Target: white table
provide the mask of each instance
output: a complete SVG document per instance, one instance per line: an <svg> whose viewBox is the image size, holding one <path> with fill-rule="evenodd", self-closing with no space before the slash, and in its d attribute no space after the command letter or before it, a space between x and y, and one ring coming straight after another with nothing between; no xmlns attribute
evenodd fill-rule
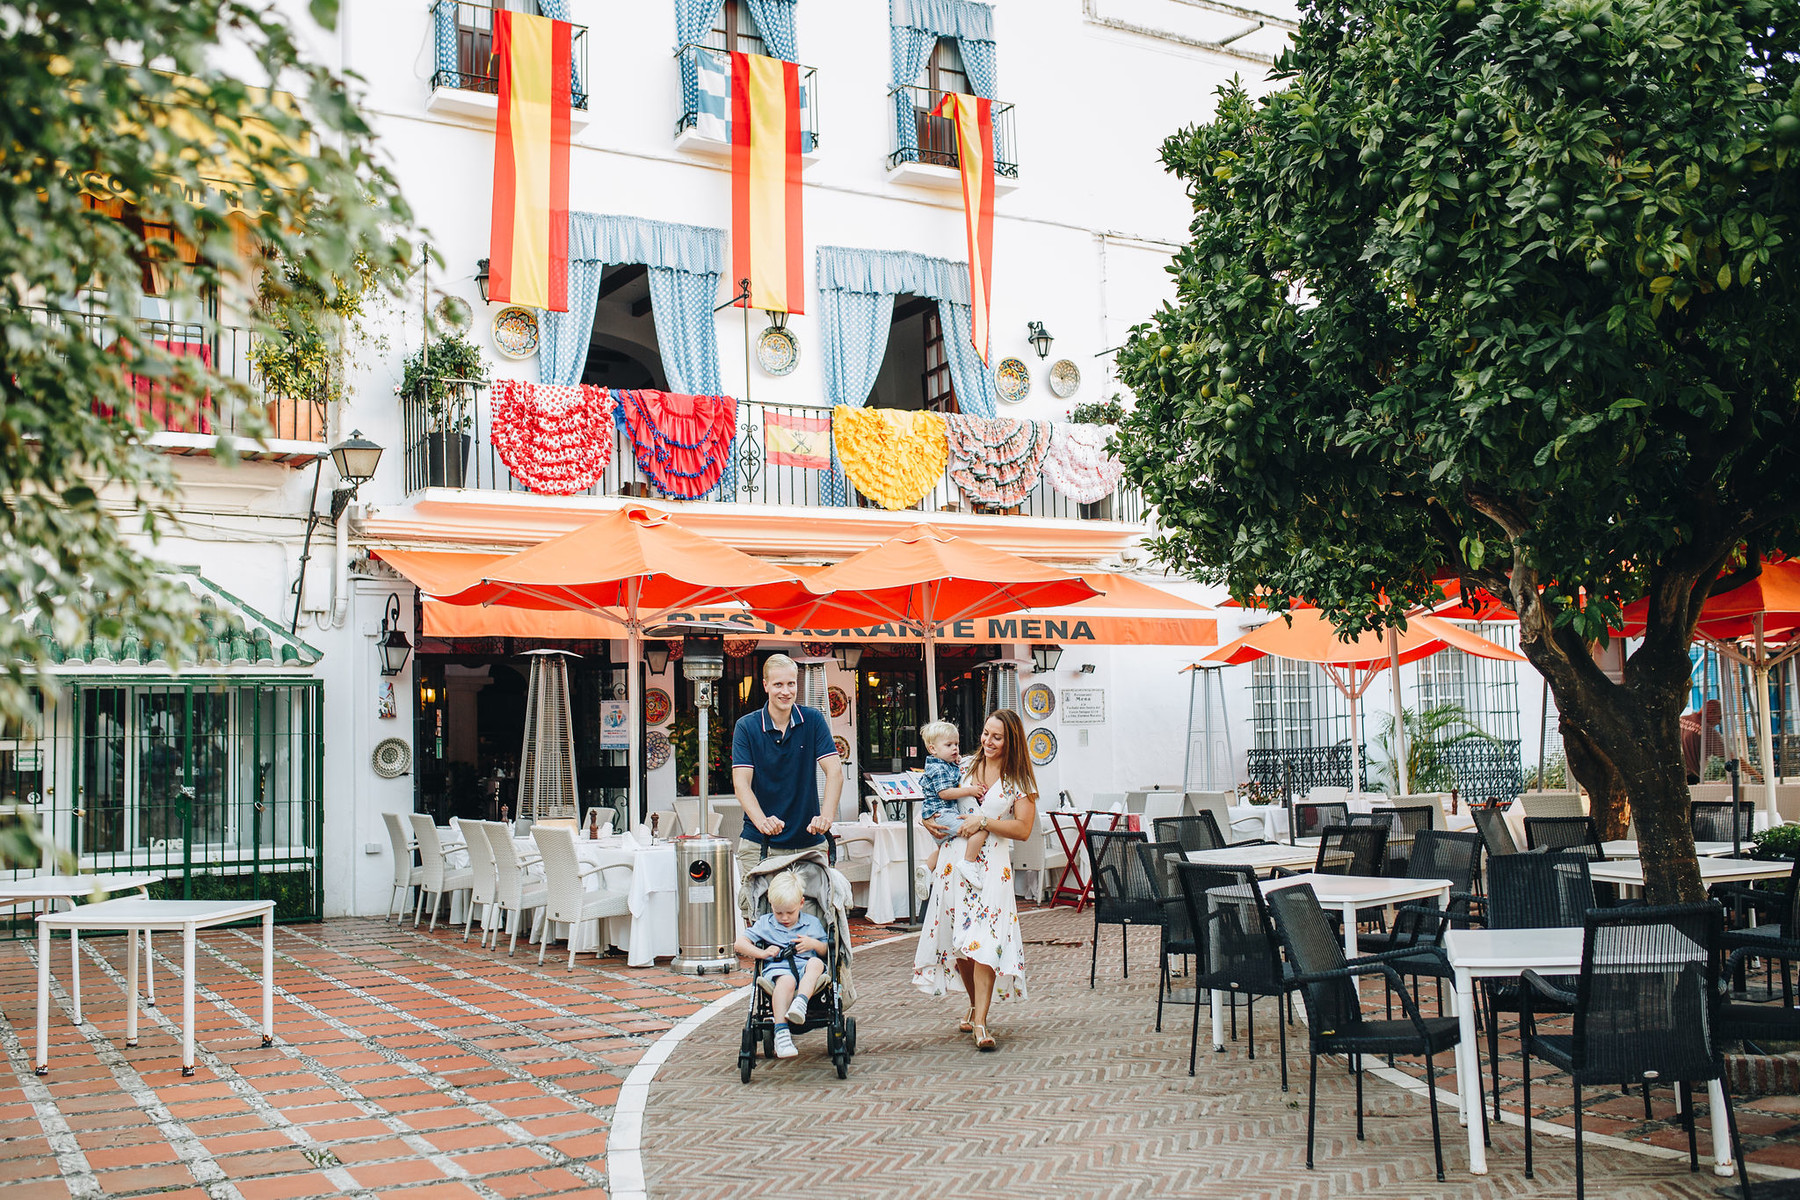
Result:
<svg viewBox="0 0 1800 1200"><path fill-rule="evenodd" d="M50 905L59 902L66 908L75 908L75 901L100 893L107 894L136 890L142 898L148 898L147 887L162 881L163 876L154 874L122 875L51 875L12 880L0 880L0 905L28 903ZM73 1021L78 1024L83 1022L79 933L71 929L70 936ZM148 1004L155 1005L154 976L149 967L151 951L151 932L145 929L144 942Z"/></svg>
<svg viewBox="0 0 1800 1200"><path fill-rule="evenodd" d="M1474 1004L1474 980L1486 978L1516 978L1529 969L1544 975L1577 975L1582 965L1584 928L1569 927L1544 929L1484 930L1448 929L1442 943L1453 971L1455 998L1460 1035L1455 1051L1459 1105L1468 1133L1470 1173L1482 1176L1487 1173L1482 1116L1471 1107L1478 1100L1480 1071ZM1729 1177L1735 1173L1719 1080L1708 1083L1709 1100L1714 1118L1710 1123L1716 1176Z"/></svg>
<svg viewBox="0 0 1800 1200"><path fill-rule="evenodd" d="M1184 856L1191 862L1219 866L1241 866L1253 868L1261 875L1278 868L1314 867L1317 860L1316 839L1313 845L1302 844L1291 846L1284 843L1271 843L1189 852Z"/></svg>
<svg viewBox="0 0 1800 1200"><path fill-rule="evenodd" d="M1736 858L1700 857L1697 862L1704 885L1709 887L1716 884L1787 878L1793 868L1790 861L1759 860ZM1640 859L1590 863L1590 877L1594 882L1615 884L1635 892L1641 891L1644 885L1644 870Z"/></svg>
<svg viewBox="0 0 1800 1200"><path fill-rule="evenodd" d="M1609 859L1634 859L1639 857L1639 843L1635 840L1615 840L1602 843L1603 854ZM1696 854L1700 857L1719 857L1732 855L1733 849L1732 843L1716 841L1700 841L1695 843ZM1747 839L1742 845L1743 850L1751 847Z"/></svg>
<svg viewBox="0 0 1800 1200"><path fill-rule="evenodd" d="M1280 802L1261 805L1230 805L1227 810L1231 824L1234 829L1241 824L1248 826L1253 823L1261 825L1261 836L1270 841L1286 836L1289 827L1285 805Z"/></svg>
<svg viewBox="0 0 1800 1200"><path fill-rule="evenodd" d="M909 911L916 913L918 901L924 898L917 893L915 880L907 873L907 842L906 825L898 820L872 823L840 822L833 825L833 836L839 841L840 851L858 859L867 857L870 867L865 906L867 919L874 924L887 925L906 918ZM915 821L913 827L915 862L923 864L936 844L922 824ZM910 911L908 905L909 893L913 898Z"/></svg>
<svg viewBox="0 0 1800 1200"><path fill-rule="evenodd" d="M679 953L678 908L675 847L672 842L637 843L633 835L627 834L599 840L577 839L576 854L583 866L625 866L631 869L627 915L600 919L601 941L625 949L629 966L653 966L657 958L673 957ZM586 933L588 922L572 933L578 954L598 948ZM521 853L536 853L536 844L531 838L515 838ZM599 873L588 875L585 885L590 891L601 888Z"/></svg>
<svg viewBox="0 0 1800 1200"><path fill-rule="evenodd" d="M72 934L81 929L125 930L128 934L127 1007L126 1046L135 1047L138 1041L138 931L177 930L183 934L183 1002L182 1075L194 1075L194 955L197 930L260 917L263 927L263 1046L273 1044L273 900L228 901L157 900L131 897L108 900L59 913L44 913L37 918L39 942L36 1075L48 1074L48 1022L50 991L49 952L51 931L66 928Z"/></svg>

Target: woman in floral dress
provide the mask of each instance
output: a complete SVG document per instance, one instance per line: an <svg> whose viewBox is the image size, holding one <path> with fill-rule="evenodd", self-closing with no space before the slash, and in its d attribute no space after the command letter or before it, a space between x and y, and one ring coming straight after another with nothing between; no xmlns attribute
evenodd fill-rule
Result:
<svg viewBox="0 0 1800 1200"><path fill-rule="evenodd" d="M1013 888L1012 843L1037 834L1037 786L1018 714L1002 708L986 718L978 752L962 764L964 780L984 789L982 801L957 830L959 838L944 849L933 877L929 906L915 956L914 983L933 997L948 994L950 978L959 977L971 1005L959 1028L972 1034L978 1050L992 1051L998 1048L986 1025L993 996L1025 998L1021 942ZM965 840L983 829L989 834L977 862L964 863Z"/></svg>

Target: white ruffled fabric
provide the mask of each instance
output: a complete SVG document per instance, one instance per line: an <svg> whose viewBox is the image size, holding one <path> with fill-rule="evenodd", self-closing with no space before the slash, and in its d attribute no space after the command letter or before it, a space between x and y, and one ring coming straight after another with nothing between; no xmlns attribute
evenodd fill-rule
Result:
<svg viewBox="0 0 1800 1200"><path fill-rule="evenodd" d="M1050 448L1042 467L1042 474L1056 490L1073 501L1084 504L1095 503L1116 491L1124 467L1119 459L1105 449L1114 427L1058 423L1053 426Z"/></svg>

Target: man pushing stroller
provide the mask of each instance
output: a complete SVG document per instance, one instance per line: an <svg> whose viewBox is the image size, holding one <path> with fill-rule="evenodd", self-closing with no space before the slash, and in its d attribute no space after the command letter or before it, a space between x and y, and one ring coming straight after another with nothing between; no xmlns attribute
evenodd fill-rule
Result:
<svg viewBox="0 0 1800 1200"><path fill-rule="evenodd" d="M830 952L827 930L817 918L803 911L804 887L796 874L788 869L771 878L765 895L771 910L757 918L738 938L735 947L738 953L762 961L758 982L773 998L773 1011L784 1016L786 1022L777 1024L773 1035L777 1058L791 1058L797 1055L792 1032L805 1026L809 1003L826 974L826 957Z"/></svg>

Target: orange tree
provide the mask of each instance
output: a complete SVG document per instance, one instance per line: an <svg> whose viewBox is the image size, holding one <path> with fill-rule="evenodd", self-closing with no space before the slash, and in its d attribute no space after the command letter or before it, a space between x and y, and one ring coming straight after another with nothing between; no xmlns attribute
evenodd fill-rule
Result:
<svg viewBox="0 0 1800 1200"><path fill-rule="evenodd" d="M1689 679L1688 645L1704 598L1741 581L1772 551L1800 551L1800 435L1796 228L1800 1L1779 0L1316 0L1260 100L1235 85L1222 90L1214 120L1170 137L1162 156L1193 198L1192 241L1176 256L1177 297L1136 330L1117 360L1139 402L1120 430L1121 456L1158 511L1163 559L1238 594L1307 595L1352 629L1402 622L1405 608L1440 595L1436 580L1457 576L1508 600L1520 618L1522 651L1548 680L1590 790L1628 795L1640 829L1652 902L1699 898L1677 726ZM1649 625L1615 684L1591 657L1624 602L1649 597Z"/></svg>

